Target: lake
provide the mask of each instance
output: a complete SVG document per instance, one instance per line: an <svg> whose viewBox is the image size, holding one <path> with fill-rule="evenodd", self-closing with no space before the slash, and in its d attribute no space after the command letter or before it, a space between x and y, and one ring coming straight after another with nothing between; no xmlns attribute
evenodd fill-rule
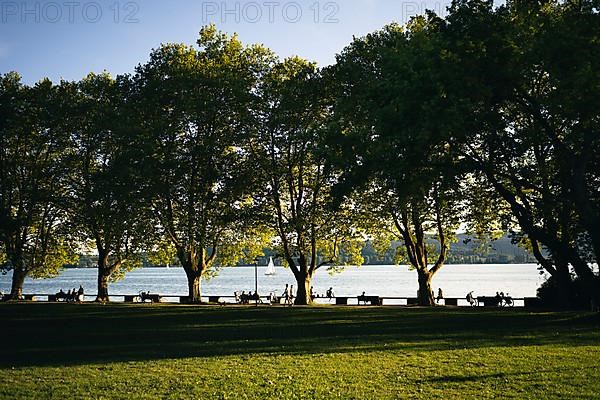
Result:
<svg viewBox="0 0 600 400"><path fill-rule="evenodd" d="M433 287L436 293L438 288L442 287L445 297L464 298L467 292L474 291L474 295L494 295L498 290L516 297L535 297L536 290L545 279L539 272L537 264L489 264L485 265L447 265L438 272L433 280ZM317 272L313 280L314 291L322 295L329 287L333 287L336 296L357 296L364 291L368 295L376 295L384 297L415 297L418 288L416 271L412 271L406 266L364 266L346 268L342 273L331 275L324 269ZM109 293L114 296L138 294L142 290L163 295L182 296L187 295L187 283L184 271L180 268L146 268L135 270L127 274L124 280L109 285ZM38 280L27 279L24 286L24 293L52 294L62 289L66 290L83 286L88 295L96 293L97 269L65 269L57 278ZM222 269L219 276L202 283L202 296L232 295L234 291L254 291L254 267L235 267ZM264 276L266 267L258 267L258 281L259 293L265 295L272 292L280 295L287 283L296 285L291 271L281 267L276 267L276 276ZM0 275L0 291L6 293L10 291L11 272L6 275Z"/></svg>

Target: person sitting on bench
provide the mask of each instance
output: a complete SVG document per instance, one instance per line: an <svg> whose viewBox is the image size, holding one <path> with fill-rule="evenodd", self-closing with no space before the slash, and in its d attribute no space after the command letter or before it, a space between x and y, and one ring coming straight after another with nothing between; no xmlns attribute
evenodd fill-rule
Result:
<svg viewBox="0 0 600 400"><path fill-rule="evenodd" d="M473 295L473 290L466 295L466 299L472 307L476 305L476 302Z"/></svg>
<svg viewBox="0 0 600 400"><path fill-rule="evenodd" d="M503 294L501 294L498 292L496 292L495 300L496 302L496 306L502 306L503 302Z"/></svg>
<svg viewBox="0 0 600 400"><path fill-rule="evenodd" d="M367 301L366 296L364 290L361 295L357 298L359 306L362 303L366 305Z"/></svg>

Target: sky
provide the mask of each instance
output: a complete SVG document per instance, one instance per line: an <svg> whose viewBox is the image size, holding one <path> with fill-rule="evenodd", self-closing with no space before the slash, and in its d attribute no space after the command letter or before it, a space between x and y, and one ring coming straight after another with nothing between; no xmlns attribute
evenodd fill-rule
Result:
<svg viewBox="0 0 600 400"><path fill-rule="evenodd" d="M161 43L178 43L195 44L201 27L210 23L215 23L218 29L231 34L237 32L244 43L262 43L283 57L298 55L323 65L334 63L336 54L352 41L353 36L359 37L376 30L391 22L405 23L412 16L423 13L427 9L433 9L443 16L450 0L418 0L414 1L396 0L268 0L246 1L219 0L215 1L173 0L111 0L81 1L69 0L47 1L0 1L0 74L16 70L27 84L32 84L46 77L52 80L78 80L91 72L107 71L114 75L133 72L136 65L146 62L152 49L159 47Z"/></svg>

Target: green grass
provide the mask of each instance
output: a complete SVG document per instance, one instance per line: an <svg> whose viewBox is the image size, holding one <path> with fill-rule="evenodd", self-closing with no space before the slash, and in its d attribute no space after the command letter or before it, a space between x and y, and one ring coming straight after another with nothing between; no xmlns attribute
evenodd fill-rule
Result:
<svg viewBox="0 0 600 400"><path fill-rule="evenodd" d="M384 399L413 398L433 399L496 398L600 398L600 319L597 314L575 313L531 313L515 310L430 309L383 307L253 308L164 305L28 304L0 304L3 342L0 363L0 399L157 399Z"/></svg>

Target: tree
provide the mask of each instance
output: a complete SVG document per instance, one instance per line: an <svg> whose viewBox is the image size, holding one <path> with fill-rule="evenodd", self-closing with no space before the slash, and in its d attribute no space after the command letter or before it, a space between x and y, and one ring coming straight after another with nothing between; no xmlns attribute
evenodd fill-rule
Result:
<svg viewBox="0 0 600 400"><path fill-rule="evenodd" d="M277 63L265 77L262 88L261 105L257 111L259 127L249 146L254 157L260 167L265 201L272 211L271 226L277 235L275 245L296 279L298 289L295 303L301 305L312 304L310 295L311 281L317 270L325 266L334 267L347 264L362 264L360 253L365 238L354 227L352 210L348 204L336 205L332 195L332 189L340 175L328 158L326 136L327 99L324 81L315 65L299 58L291 58Z"/></svg>
<svg viewBox="0 0 600 400"><path fill-rule="evenodd" d="M0 77L0 174L0 241L5 257L1 267L3 271L13 270L10 298L14 300L21 298L25 276L42 277L55 275L62 266L74 258L65 228L65 216L58 204L64 192L61 179L64 174L64 151L67 142L60 127L64 112L58 88L46 79L31 87L23 86L17 73L10 73Z"/></svg>
<svg viewBox="0 0 600 400"><path fill-rule="evenodd" d="M240 145L250 126L250 104L254 98L259 76L272 57L270 52L261 46L243 46L236 36L228 37L209 25L201 30L198 42L200 49L177 44L165 45L152 52L148 63L138 68L135 78L138 92L136 99L141 115L142 134L139 143L145 155L146 192L152 205L157 229L163 238L170 243L187 275L190 302L197 303L201 301L201 279L220 267L234 265L241 259L252 260L261 253L266 234L255 224L254 205L252 195L255 185L255 168L249 155Z"/></svg>
<svg viewBox="0 0 600 400"><path fill-rule="evenodd" d="M439 128L438 121L456 112L456 107L451 107L436 82L440 74L441 61L437 36L440 20L435 15L429 14L425 17L416 18L405 28L391 25L364 38L357 39L338 56L337 63L331 70L337 89L333 136L331 140L338 143L338 163L347 167L340 189L341 194L361 188L357 201L363 213L370 215L364 225L381 250L388 250L391 240L400 240L405 245L399 248L398 261L406 261L416 270L419 284L419 304L434 305L431 279L444 265L452 242L464 216L464 185L459 178L464 171L448 142L447 132ZM437 240L437 248L430 240Z"/></svg>
<svg viewBox="0 0 600 400"><path fill-rule="evenodd" d="M474 2L458 2L451 9L446 28L447 50L460 70L468 71L469 79L457 95L471 107L469 129L455 132L455 136L476 169L486 176L487 181L510 206L514 217L522 231L526 234L537 259L565 290L572 287L569 266L574 268L589 296L598 302L600 294L600 278L589 265L598 259L598 248L594 243L598 230L598 145L598 76L597 72L598 49L593 39L598 35L598 13L593 11L592 2L567 3L549 2L512 2L495 10L488 3ZM575 55L567 60L563 57L566 52ZM543 254L543 248L549 252L549 258Z"/></svg>
<svg viewBox="0 0 600 400"><path fill-rule="evenodd" d="M445 20L431 14L416 18L403 30L395 25L356 41L337 60L342 67L341 100L338 105L342 135L360 139L345 145L351 153L370 145L355 157L360 170L392 172L402 182L410 172L417 189L422 191L432 183L430 172L441 172L448 177L448 168L456 162L475 179L483 177L510 208L513 220L527 237L536 257L547 271L560 277L557 281L570 280L569 265L573 266L592 298L597 297L599 279L588 263L598 259L593 254L598 205L597 176L597 91L597 47L594 42L598 16L590 2L579 2L576 6L551 2L509 2L495 10L489 1L454 1ZM400 172L379 155L387 153L411 162L400 163ZM567 51L579 54L577 60L566 62L562 55ZM495 201L481 197L481 203Z"/></svg>
<svg viewBox="0 0 600 400"><path fill-rule="evenodd" d="M86 249L90 242L98 255L97 302L109 302L108 284L110 280L117 280L127 271L142 264L137 255L147 246L151 229L148 208L144 203L140 192L139 157L133 138L135 131L128 121L131 110L126 103L128 80L122 76L115 79L106 73L99 75L91 74L78 83L64 83L65 89L69 93L70 113L69 140L69 161L68 194L63 202L69 212L72 229L77 232L81 245Z"/></svg>

